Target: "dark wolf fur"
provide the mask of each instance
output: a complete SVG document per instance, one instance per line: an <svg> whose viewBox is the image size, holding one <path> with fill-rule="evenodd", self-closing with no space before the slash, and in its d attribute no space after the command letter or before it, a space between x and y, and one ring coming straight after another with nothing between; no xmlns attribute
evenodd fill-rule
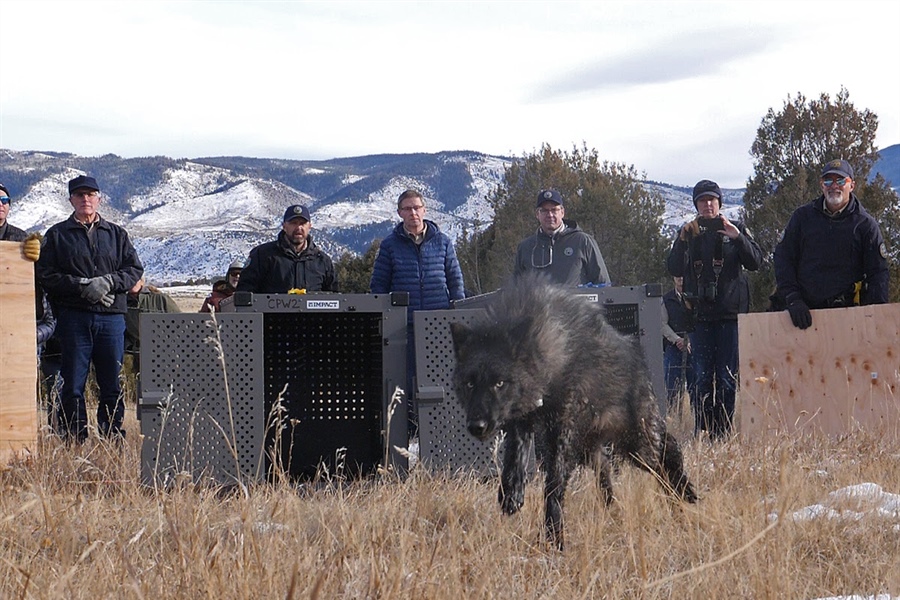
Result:
<svg viewBox="0 0 900 600"><path fill-rule="evenodd" d="M637 340L620 335L605 319L600 305L529 277L498 293L482 319L469 325L457 323L450 325L456 354L455 389L465 411L469 433L483 441L502 428L505 432L499 501L504 512L512 515L523 506L527 456L532 432L542 443L541 456L545 472L545 524L549 536L561 549L563 545L562 501L574 466L592 464L608 504L612 499L610 464L605 448L656 474L668 492L690 503L698 499L684 471L682 454L676 440L667 432L651 387L649 374Z"/></svg>

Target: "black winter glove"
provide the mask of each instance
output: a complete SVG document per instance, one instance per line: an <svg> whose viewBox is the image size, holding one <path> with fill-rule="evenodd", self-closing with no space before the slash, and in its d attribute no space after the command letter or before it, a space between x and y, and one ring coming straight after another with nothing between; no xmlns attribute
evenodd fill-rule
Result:
<svg viewBox="0 0 900 600"><path fill-rule="evenodd" d="M805 329L811 326L812 320L810 310L807 305L802 299L799 294L795 292L786 296L787 308L794 326L801 329Z"/></svg>
<svg viewBox="0 0 900 600"><path fill-rule="evenodd" d="M81 297L87 300L92 304L100 302L110 291L112 287L112 279L110 275L105 275L92 278L81 278L80 283L84 286L81 291Z"/></svg>

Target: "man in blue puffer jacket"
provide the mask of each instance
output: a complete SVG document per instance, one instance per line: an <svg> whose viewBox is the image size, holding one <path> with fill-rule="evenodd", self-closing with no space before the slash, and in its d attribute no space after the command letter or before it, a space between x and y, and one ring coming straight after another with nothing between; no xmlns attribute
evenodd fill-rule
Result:
<svg viewBox="0 0 900 600"><path fill-rule="evenodd" d="M413 398L411 393L415 368L412 313L417 310L449 309L451 300L458 300L464 297L463 277L453 244L449 237L441 232L435 223L424 218L426 209L423 195L415 190L406 190L398 198L398 214L402 220L390 235L383 240L374 264L370 287L372 293L382 294L399 291L409 293L407 367L407 398ZM410 420L409 429L411 436L415 435L417 428L416 414L413 402L408 402Z"/></svg>

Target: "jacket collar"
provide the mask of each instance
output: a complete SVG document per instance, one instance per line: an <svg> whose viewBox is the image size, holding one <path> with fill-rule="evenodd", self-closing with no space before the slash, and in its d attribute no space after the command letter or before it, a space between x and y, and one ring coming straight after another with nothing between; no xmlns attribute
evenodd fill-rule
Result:
<svg viewBox="0 0 900 600"><path fill-rule="evenodd" d="M73 212L70 216L65 222L68 228L74 228L85 229L85 226L75 219L75 213ZM102 216L98 214L98 219L93 223L93 227L101 228L106 229L110 229L109 224Z"/></svg>
<svg viewBox="0 0 900 600"><path fill-rule="evenodd" d="M303 256L308 254L317 252L318 249L313 240L312 234L307 234L307 244L305 248L298 253L294 251L293 247L286 238L286 235L283 230L279 232L276 242L278 246L282 251L290 256Z"/></svg>
<svg viewBox="0 0 900 600"><path fill-rule="evenodd" d="M860 206L858 199L853 192L851 192L849 201L845 207L840 212L833 214L828 211L825 207L825 199L824 194L820 196L813 202L817 211L829 218L836 219L842 218L847 215L859 212Z"/></svg>
<svg viewBox="0 0 900 600"><path fill-rule="evenodd" d="M440 231L436 223L430 220L426 219L424 221L426 225L425 238L423 243L433 238ZM395 226L394 231L396 234L402 238L411 240L405 229L402 221Z"/></svg>

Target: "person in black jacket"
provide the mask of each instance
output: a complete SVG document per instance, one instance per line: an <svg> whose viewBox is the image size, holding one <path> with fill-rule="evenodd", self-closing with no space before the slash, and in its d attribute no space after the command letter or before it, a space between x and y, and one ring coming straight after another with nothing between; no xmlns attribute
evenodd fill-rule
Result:
<svg viewBox="0 0 900 600"><path fill-rule="evenodd" d="M287 208L283 217L282 228L276 240L262 244L252 249L247 262L242 271L236 290L270 294L286 293L293 289L303 289L307 291L338 291L338 283L331 258L316 246L310 234L311 225L308 207L301 205L293 205Z"/></svg>
<svg viewBox="0 0 900 600"><path fill-rule="evenodd" d="M24 257L32 262L36 262L40 256L41 242L41 235L34 233L29 235L23 230L14 226L8 222L7 218L11 209L12 203L8 190L5 185L0 184L0 240L9 241L22 242L22 252Z"/></svg>
<svg viewBox="0 0 900 600"><path fill-rule="evenodd" d="M119 374L124 355L126 293L142 276L143 268L125 229L100 217L98 210L101 200L99 185L93 177L81 175L68 182L69 199L75 211L68 219L52 226L47 232L37 267L38 279L48 295L57 323L56 335L63 350L61 357L62 392L60 401L62 413L57 420L59 434L82 443L89 435L84 390L92 362L99 389L97 420L100 436L123 439L124 402L121 393Z"/></svg>
<svg viewBox="0 0 900 600"><path fill-rule="evenodd" d="M802 330L812 326L811 309L818 309L887 303L889 278L886 247L877 221L867 212L853 192L855 185L852 166L844 159L829 161L823 168L820 180L822 195L797 209L793 214L773 255L777 293L784 302L794 325Z"/></svg>
<svg viewBox="0 0 900 600"><path fill-rule="evenodd" d="M734 414L738 367L738 341L737 314L749 312L749 282L744 270L756 271L762 263L762 251L741 222L733 222L720 213L722 194L718 184L709 180L700 180L693 189L693 200L699 216L685 224L674 241L667 260L667 267L671 276L682 277L686 302L692 307L696 330L691 334L692 362L696 398L694 402L695 432L707 431L712 438L722 438L730 432Z"/></svg>

